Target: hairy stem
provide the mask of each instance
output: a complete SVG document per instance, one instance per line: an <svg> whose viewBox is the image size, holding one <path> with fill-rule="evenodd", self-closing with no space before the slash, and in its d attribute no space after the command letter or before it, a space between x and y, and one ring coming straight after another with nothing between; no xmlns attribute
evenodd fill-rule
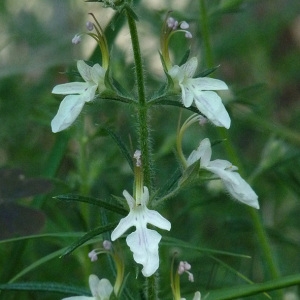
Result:
<svg viewBox="0 0 300 300"><path fill-rule="evenodd" d="M152 163L151 154L150 139L149 116L149 110L146 99L145 92L145 86L143 69L142 60L139 42L135 20L127 10L127 17L131 38L133 50L135 67L135 74L138 92L137 119L138 131L140 148L142 155L142 163L143 169L144 185L148 187L151 192Z"/></svg>

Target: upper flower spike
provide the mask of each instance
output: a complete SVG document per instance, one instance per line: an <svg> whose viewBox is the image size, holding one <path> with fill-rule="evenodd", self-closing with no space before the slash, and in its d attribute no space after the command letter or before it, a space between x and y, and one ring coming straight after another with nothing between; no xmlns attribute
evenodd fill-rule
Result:
<svg viewBox="0 0 300 300"><path fill-rule="evenodd" d="M129 206L130 210L129 215L121 219L118 225L111 234L111 240L113 241L120 237L124 233L132 226L136 227L136 230L127 236L126 241L130 249L133 253L134 260L138 263L143 265L142 273L146 277L151 276L157 270L159 265L158 246L161 239L161 235L155 231L147 228L147 223L151 224L161 229L170 230L171 226L170 222L159 214L157 211L149 210L146 206L149 200L149 192L147 187L144 188L140 201L137 201L125 190L123 194ZM136 204L140 202L140 206Z"/></svg>
<svg viewBox="0 0 300 300"><path fill-rule="evenodd" d="M211 122L217 126L229 128L231 121L219 95L211 90L227 90L228 86L223 81L216 79L205 77L193 78L198 65L198 61L196 57L194 57L181 66L176 65L171 68L168 72L175 84L178 84L182 92L182 101L185 107L190 107L194 101L199 111L207 117Z"/></svg>
<svg viewBox="0 0 300 300"><path fill-rule="evenodd" d="M80 113L85 103L93 100L98 87L99 92L104 90L105 86L104 82L105 74L106 70L96 63L92 68L82 60L77 61L77 67L80 74L85 82L74 82L62 84L58 85L53 88L52 93L57 94L68 95L63 100L60 105L59 109L56 115L53 119L51 123L52 131L55 133L63 130L69 127L75 120Z"/></svg>
<svg viewBox="0 0 300 300"><path fill-rule="evenodd" d="M200 160L200 167L209 171L215 174L220 178L231 195L236 199L244 203L257 209L259 209L258 197L250 186L239 174L240 173L235 172L238 168L232 165L229 161L217 159L212 161L210 160L212 152L210 142L208 138L202 140L197 150L194 150L189 157L187 161L188 166L192 164L198 160Z"/></svg>

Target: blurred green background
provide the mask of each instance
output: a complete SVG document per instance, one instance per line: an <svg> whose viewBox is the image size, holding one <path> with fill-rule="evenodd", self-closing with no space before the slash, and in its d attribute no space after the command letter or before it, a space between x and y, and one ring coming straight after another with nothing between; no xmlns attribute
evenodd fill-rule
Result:
<svg viewBox="0 0 300 300"><path fill-rule="evenodd" d="M82 232L120 217L76 203L63 203L51 197L65 193L81 193L114 202L112 195L121 196L124 189L132 191L133 176L127 163L112 139L98 129L103 125L108 126L119 135L132 152L137 146L135 113L132 108L116 102L99 99L85 108L73 126L64 132L56 134L51 133L50 122L56 113L62 97L50 94L56 84L76 79L72 73L77 59L90 60L91 54L95 63L100 61L94 41L86 37L76 46L70 42L75 33L84 31L89 12L93 12L103 28L107 28L113 74L129 92L135 91L131 42L126 22L122 18L116 23L115 30L111 29L112 10L103 8L100 3L87 3L77 0L51 0L37 1L1 0L0 8L0 168L19 168L29 177L50 178L54 188L44 196L23 198L16 201L21 205L42 209L47 219L41 233L66 232ZM238 165L244 178L248 178L259 197L261 208L259 212L268 235L281 275L300 274L300 121L300 2L296 0L245 1L213 0L207 2L214 65L221 65L213 75L225 81L231 90L221 95L231 116L232 125L228 133L230 138L214 147L213 158L227 159ZM261 282L270 279L248 208L234 201L216 185L212 183L207 185L198 185L183 191L159 209L172 223L172 229L168 236L178 238L199 247L249 255L251 259L229 256L216 256L224 265L201 252L179 249L179 259L190 261L195 278L193 285L182 277L182 295L191 295L198 289L204 295L206 291L246 283L229 266L255 282ZM150 98L165 80L158 53L161 26L168 10L173 10L173 17L190 22L193 39L187 40L178 33L171 41L173 62L178 64L189 46L192 56L197 56L200 62L199 71L209 67L204 47L198 1L148 1L137 2L134 7L140 21L138 25L146 75L147 91ZM158 189L176 170L175 142L179 116L184 120L191 112L172 107L160 106L154 108L151 113L152 135L156 174L154 180ZM113 274L107 271L110 263L104 256L93 266L86 257L86 249L82 248L65 259L55 258L20 277L18 281L50 281L87 287L87 277L92 271L113 281ZM0 283L6 283L25 268L39 259L72 243L74 238L46 238L42 239L0 244ZM208 137L213 141L221 138L219 131L213 126L195 127L190 128L184 139L184 151L187 156L196 147L201 139ZM161 299L170 299L169 277L172 248L162 245ZM60 299L64 295L38 292L2 292L0 299ZM128 282L135 296L135 270L131 269ZM231 145L236 153L234 162L226 145ZM265 299L266 295L257 295L248 299ZM127 266L130 271L131 255L129 253ZM292 292L298 293L298 288L291 288ZM0 181L0 191L4 188Z"/></svg>

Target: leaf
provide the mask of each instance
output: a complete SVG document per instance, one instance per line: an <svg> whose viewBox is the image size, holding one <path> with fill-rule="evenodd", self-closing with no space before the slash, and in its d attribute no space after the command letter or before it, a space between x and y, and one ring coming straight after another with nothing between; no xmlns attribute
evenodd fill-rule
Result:
<svg viewBox="0 0 300 300"><path fill-rule="evenodd" d="M66 285L54 282L20 282L18 283L0 284L0 290L21 291L40 291L57 292L61 293L79 295L83 295L90 296L90 294L88 290L84 288L74 286Z"/></svg>
<svg viewBox="0 0 300 300"><path fill-rule="evenodd" d="M83 232L64 232L62 233L45 233L41 234L24 236L20 237L12 238L3 240L1 241L0 239L0 244L12 242L15 242L23 240L29 240L34 239L54 237L57 238L72 238L76 237L77 238L81 236L82 236Z"/></svg>
<svg viewBox="0 0 300 300"><path fill-rule="evenodd" d="M230 256L234 257L247 258L251 258L247 255L234 253L220 250L216 250L207 248L204 248L192 245L191 244L186 242L179 239L168 237L163 237L162 244L178 248L178 247L208 254L214 254Z"/></svg>
<svg viewBox="0 0 300 300"><path fill-rule="evenodd" d="M185 53L180 62L179 65L180 66L186 63L189 57L190 53L190 49L188 49Z"/></svg>
<svg viewBox="0 0 300 300"><path fill-rule="evenodd" d="M205 70L199 73L195 76L193 77L195 78L202 77L206 77L212 73L219 68L219 64L218 66L211 68Z"/></svg>
<svg viewBox="0 0 300 300"><path fill-rule="evenodd" d="M227 300L236 299L252 295L257 295L257 294L284 288L300 284L300 274L296 274L275 279L263 283L259 283L248 285L243 285L231 288L222 289L214 291L210 291L205 297L205 300Z"/></svg>
<svg viewBox="0 0 300 300"><path fill-rule="evenodd" d="M16 275L9 281L10 283L15 281L26 274L52 259L58 257L65 251L66 251L67 247L60 249L49 254L36 261L24 269Z"/></svg>
<svg viewBox="0 0 300 300"><path fill-rule="evenodd" d="M90 231L83 236L66 249L60 257L63 257L71 253L80 246L94 237L100 234L111 230L117 226L118 222L117 222L106 225L98 227Z"/></svg>
<svg viewBox="0 0 300 300"><path fill-rule="evenodd" d="M177 101L170 100L164 99L160 99L159 101L155 102L153 102L153 104L158 105L167 105L174 106L186 109L192 112L197 113L199 114L199 110L196 107L192 106L188 107L184 107L181 102Z"/></svg>
<svg viewBox="0 0 300 300"><path fill-rule="evenodd" d="M98 206L117 213L123 215L127 215L128 213L128 211L118 206L113 205L101 200L96 198L78 195L72 194L67 194L63 195L55 196L54 198L59 200L66 201L72 201L88 203L94 205Z"/></svg>

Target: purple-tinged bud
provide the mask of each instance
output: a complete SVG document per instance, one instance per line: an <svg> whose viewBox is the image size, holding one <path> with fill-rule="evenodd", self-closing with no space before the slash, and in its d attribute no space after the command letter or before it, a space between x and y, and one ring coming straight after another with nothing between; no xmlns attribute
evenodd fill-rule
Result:
<svg viewBox="0 0 300 300"><path fill-rule="evenodd" d="M180 28L185 30L186 29L190 28L189 27L189 25L186 21L182 21L180 24Z"/></svg>
<svg viewBox="0 0 300 300"><path fill-rule="evenodd" d="M186 273L188 274L188 280L192 282L194 282L194 277L192 273L188 271L191 269L191 265L188 262L184 261L180 261L178 268L178 271L177 271L179 275L183 275L181 274Z"/></svg>
<svg viewBox="0 0 300 300"><path fill-rule="evenodd" d="M94 24L92 22L88 21L86 23L86 28L90 31L92 31L94 28Z"/></svg>
<svg viewBox="0 0 300 300"><path fill-rule="evenodd" d="M188 272L187 271L188 275L188 279L190 282L194 282L194 277L192 273Z"/></svg>
<svg viewBox="0 0 300 300"><path fill-rule="evenodd" d="M97 254L95 250L92 250L92 251L88 253L88 257L90 258L92 262L94 262L98 260L98 258Z"/></svg>
<svg viewBox="0 0 300 300"><path fill-rule="evenodd" d="M110 241L106 240L104 240L103 243L103 248L106 250L111 250L112 246L112 243Z"/></svg>
<svg viewBox="0 0 300 300"><path fill-rule="evenodd" d="M192 34L188 31L186 31L185 36L185 37L190 39L191 37L192 39Z"/></svg>
<svg viewBox="0 0 300 300"><path fill-rule="evenodd" d="M200 126L204 126L207 122L208 124L208 119L201 115L199 115L198 120L199 120L199 124Z"/></svg>
<svg viewBox="0 0 300 300"><path fill-rule="evenodd" d="M167 25L169 28L173 28L173 27L175 23L175 19L171 17L170 16L167 20Z"/></svg>
<svg viewBox="0 0 300 300"><path fill-rule="evenodd" d="M177 29L178 25L178 21L171 17L170 16L167 20L167 26L173 30Z"/></svg>

